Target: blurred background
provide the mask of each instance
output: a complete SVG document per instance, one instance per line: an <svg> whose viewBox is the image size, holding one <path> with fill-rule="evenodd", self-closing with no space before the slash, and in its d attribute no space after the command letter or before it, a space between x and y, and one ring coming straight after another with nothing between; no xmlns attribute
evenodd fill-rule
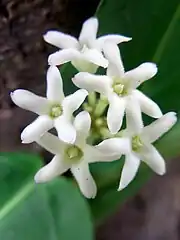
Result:
<svg viewBox="0 0 180 240"><path fill-rule="evenodd" d="M10 152L17 151L38 153L48 162L51 156L46 152L35 144L25 145L21 144L20 138L20 134L23 128L29 124L34 118L34 114L25 111L15 106L11 101L9 97L9 93L16 88L23 88L31 90L37 94L43 95L45 90L45 76L47 68L47 57L54 49L43 41L42 36L48 29L56 29L77 36L84 20L93 15L99 3L99 0L25 0L1 0L0 3L0 152ZM180 163L178 158L173 161L169 161L167 166L168 172L164 177L153 176L149 182L134 197L130 199L102 224L96 228L96 240L142 240L176 240L180 239Z"/></svg>

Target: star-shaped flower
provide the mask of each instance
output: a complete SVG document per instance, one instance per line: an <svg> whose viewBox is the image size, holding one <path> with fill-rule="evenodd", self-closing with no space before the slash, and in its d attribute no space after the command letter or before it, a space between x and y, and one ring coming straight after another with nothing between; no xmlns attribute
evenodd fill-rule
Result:
<svg viewBox="0 0 180 240"><path fill-rule="evenodd" d="M127 153L130 149L130 144L129 139L124 138L120 139L110 139L106 144L113 145L108 153L104 153L99 150L99 145L95 146L91 146L86 143L87 137L88 137L91 124L91 119L89 113L85 111L83 111L76 116L74 122L74 126L77 132L77 136L76 140L74 144L68 144L61 141L55 136L49 133L45 133L41 138L37 140L37 143L53 154L55 155L50 163L45 166L39 170L35 176L35 181L38 183L46 182L51 180L57 176L62 174L70 169L72 173L79 185L81 191L85 197L90 198L95 198L97 190L95 182L89 170L89 163L101 161L111 161L115 159L119 156L114 150L113 146L118 146L119 151L123 154Z"/></svg>
<svg viewBox="0 0 180 240"><path fill-rule="evenodd" d="M74 84L80 88L83 88L89 91L94 91L98 92L107 97L109 104L107 115L107 121L108 127L112 134L116 134L121 127L124 114L126 113L126 117L128 121L132 121L138 125L142 120L142 112L154 118L158 118L162 116L161 111L157 104L150 99L137 89L136 88L145 81L153 77L157 72L157 68L155 64L147 62L142 64L136 68L130 71L125 72L117 45L107 42L106 42L104 46L104 53L109 62L107 70L107 75L95 75L85 72L81 72L75 75L73 79Z"/></svg>
<svg viewBox="0 0 180 240"><path fill-rule="evenodd" d="M70 143L74 142L76 138L76 133L75 129L72 124L72 115L74 111L78 109L85 99L88 93L87 91L82 89L77 91L73 94L72 94L64 98L63 85L61 75L57 67L51 65L47 72L47 89L46 98L38 96L26 90L18 89L11 93L11 97L14 103L18 106L22 108L33 112L40 115L36 120L25 128L21 134L21 138L23 143L30 143L36 140L49 130L55 127L58 133L59 138L63 141Z"/></svg>
<svg viewBox="0 0 180 240"><path fill-rule="evenodd" d="M102 53L102 49L105 41L109 41L113 42L117 44L131 40L131 38L125 37L121 35L113 34L107 35L97 38L96 38L98 27L98 22L97 18L93 17L85 21L83 25L78 40L74 37L64 33L56 31L48 31L44 36L44 40L49 43L63 50L61 50L54 53L50 55L48 61L50 65L59 65L67 62L71 62L74 66L76 68L80 71L95 73L99 65L100 66L106 68L108 65L108 61L104 57Z"/></svg>
<svg viewBox="0 0 180 240"><path fill-rule="evenodd" d="M172 112L169 112L149 125L145 127L141 125L137 130L136 127L133 123L129 123L129 128L122 131L122 136L128 138L131 143L131 151L125 154L125 163L122 170L120 182L118 191L124 189L134 178L138 170L141 161L145 162L153 171L160 175L164 174L166 170L165 165L165 161L161 155L152 144L164 134L171 129L174 124L175 124L177 120L176 113ZM106 151L107 147L103 142L99 148L102 151ZM111 144L108 150L112 152ZM117 149L114 153L118 153L118 144ZM141 128L141 131L138 130Z"/></svg>

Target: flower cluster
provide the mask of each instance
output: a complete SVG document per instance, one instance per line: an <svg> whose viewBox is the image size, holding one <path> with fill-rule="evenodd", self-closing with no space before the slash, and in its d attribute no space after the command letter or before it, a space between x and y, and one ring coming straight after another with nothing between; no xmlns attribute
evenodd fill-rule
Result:
<svg viewBox="0 0 180 240"><path fill-rule="evenodd" d="M137 89L144 82L152 78L157 72L157 66L153 63L147 62L140 65L135 69L125 72L118 46L119 43L130 41L132 39L121 35L111 34L97 38L98 22L97 18L93 17L84 22L78 39L62 32L54 31L48 31L44 36L45 41L61 49L50 55L48 61L50 66L47 72L47 88L46 97L38 96L26 90L18 89L11 93L11 97L13 102L20 107L33 112L39 115L36 120L26 127L21 134L22 143L27 143L36 142L54 155L51 162L39 170L35 176L35 181L38 183L48 181L70 169L80 188L85 197L90 198L95 198L97 190L96 184L89 170L89 164L96 162L108 162L116 160L125 154L125 162L122 171L118 190L125 188L134 178L142 161L151 167L156 173L161 175L165 173L165 163L163 158L152 144L171 128L177 120L175 112L170 112L163 115L158 105ZM65 96L63 90L63 81L58 66L66 63L71 62L74 67L79 71L72 79L73 83L80 89L70 95ZM142 113L157 119L148 126L143 126ZM102 75L95 74L99 66L106 69L106 74ZM47 132L53 128L57 130L57 136ZM75 117L74 111L82 109ZM122 125L126 127L122 130ZM87 102L84 102L87 96Z"/></svg>

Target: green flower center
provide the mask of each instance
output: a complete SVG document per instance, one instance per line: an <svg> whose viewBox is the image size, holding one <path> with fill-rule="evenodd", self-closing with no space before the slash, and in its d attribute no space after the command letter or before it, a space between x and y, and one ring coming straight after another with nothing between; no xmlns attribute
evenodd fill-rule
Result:
<svg viewBox="0 0 180 240"><path fill-rule="evenodd" d="M62 112L62 108L60 104L56 104L52 106L49 114L51 118L56 118L60 116L61 116L63 111Z"/></svg>
<svg viewBox="0 0 180 240"><path fill-rule="evenodd" d="M116 83L114 84L113 85L113 89L115 93L119 96L123 96L127 94L127 89L126 89L124 84L120 83Z"/></svg>
<svg viewBox="0 0 180 240"><path fill-rule="evenodd" d="M135 135L137 136L133 136L132 139L132 150L136 152L137 152L143 147L143 143L139 136Z"/></svg>
<svg viewBox="0 0 180 240"><path fill-rule="evenodd" d="M66 155L71 162L78 162L83 156L83 152L80 148L75 145L73 145L69 147L66 149Z"/></svg>

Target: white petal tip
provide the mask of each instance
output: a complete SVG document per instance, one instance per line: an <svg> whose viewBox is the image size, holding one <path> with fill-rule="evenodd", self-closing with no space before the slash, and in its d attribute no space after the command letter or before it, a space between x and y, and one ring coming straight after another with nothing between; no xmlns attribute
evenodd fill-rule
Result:
<svg viewBox="0 0 180 240"><path fill-rule="evenodd" d="M109 39L106 39L104 43L104 50L107 46L108 47L115 45L119 45L121 43L130 41L133 39L131 37L127 37L122 35L117 35L117 39L119 37L118 41L115 43ZM108 35L111 36L111 35L112 34Z"/></svg>
<svg viewBox="0 0 180 240"><path fill-rule="evenodd" d="M40 182L37 176L36 177L35 175L34 180L36 184L41 183L41 180Z"/></svg>
<svg viewBox="0 0 180 240"><path fill-rule="evenodd" d="M108 128L111 134L113 134L113 135L118 133L118 132L121 128L122 124L121 122L118 126L114 126L118 124L117 123L113 125L109 124L108 123Z"/></svg>
<svg viewBox="0 0 180 240"><path fill-rule="evenodd" d="M95 23L93 24L98 24L98 19L95 17L91 17L89 18L83 23L92 22L92 24Z"/></svg>
<svg viewBox="0 0 180 240"><path fill-rule="evenodd" d="M126 186L123 186L121 184L117 190L118 191L123 191L121 190L125 189Z"/></svg>
<svg viewBox="0 0 180 240"><path fill-rule="evenodd" d="M26 128L21 134L21 142L24 144L28 144L33 142L33 140L27 137L26 134Z"/></svg>
<svg viewBox="0 0 180 240"><path fill-rule="evenodd" d="M18 89L10 93L10 96L13 102L16 104L16 101L18 97L19 99L19 95L17 94L21 93L22 90L20 89Z"/></svg>
<svg viewBox="0 0 180 240"><path fill-rule="evenodd" d="M177 114L174 112L170 112L161 117L165 119L167 125L171 127L176 123L177 119Z"/></svg>
<svg viewBox="0 0 180 240"><path fill-rule="evenodd" d="M157 65L155 63L149 62L145 62L147 63L143 63L141 66L145 67L148 74L149 74L150 78L154 77L157 73L158 71Z"/></svg>
<svg viewBox="0 0 180 240"><path fill-rule="evenodd" d="M26 144L31 143L24 140L21 141L22 144Z"/></svg>
<svg viewBox="0 0 180 240"><path fill-rule="evenodd" d="M53 31L49 30L51 31L46 32L43 36L44 41L50 44L53 44L55 36L56 36L57 31L51 30Z"/></svg>
<svg viewBox="0 0 180 240"><path fill-rule="evenodd" d="M46 181L43 181L41 173L41 169L39 172L38 171L34 177L34 182L35 180L35 183L39 184L37 183L42 183Z"/></svg>
<svg viewBox="0 0 180 240"><path fill-rule="evenodd" d="M177 113L175 112L170 112L166 114L168 115L168 116L175 120L177 120Z"/></svg>
<svg viewBox="0 0 180 240"><path fill-rule="evenodd" d="M124 42L127 42L132 40L132 37L124 37Z"/></svg>
<svg viewBox="0 0 180 240"><path fill-rule="evenodd" d="M88 199L95 199L96 195L97 194L91 195L86 195L82 194Z"/></svg>
<svg viewBox="0 0 180 240"><path fill-rule="evenodd" d="M23 131L21 134L21 140L22 144L28 144L34 142L32 140L27 138L27 137L23 135L25 135Z"/></svg>
<svg viewBox="0 0 180 240"><path fill-rule="evenodd" d="M157 173L161 176L165 174L166 172L166 170L164 170Z"/></svg>
<svg viewBox="0 0 180 240"><path fill-rule="evenodd" d="M10 92L10 96L12 101L15 103L14 100L14 94L15 90L14 92Z"/></svg>
<svg viewBox="0 0 180 240"><path fill-rule="evenodd" d="M118 133L118 130L110 129L109 130L112 135L113 133L113 135Z"/></svg>
<svg viewBox="0 0 180 240"><path fill-rule="evenodd" d="M166 170L165 161L164 164L163 163L161 167L158 167L160 168L156 170L156 173L161 176L165 174L166 172Z"/></svg>
<svg viewBox="0 0 180 240"><path fill-rule="evenodd" d="M93 192L95 193L91 193L91 195L86 193L84 196L89 199L95 199L95 198L97 194L97 190L95 191Z"/></svg>
<svg viewBox="0 0 180 240"><path fill-rule="evenodd" d="M52 179L54 178L52 176L50 177L49 173L45 171L44 172L44 168L42 168L35 174L34 179L35 183L38 183L36 184L41 183L45 183L51 180Z"/></svg>
<svg viewBox="0 0 180 240"><path fill-rule="evenodd" d="M48 60L48 64L51 66L61 65L59 64L57 64L54 60L54 56L51 55L53 54L49 55Z"/></svg>
<svg viewBox="0 0 180 240"><path fill-rule="evenodd" d="M88 199L95 199L96 195L92 196Z"/></svg>
<svg viewBox="0 0 180 240"><path fill-rule="evenodd" d="M48 39L48 34L49 36L48 32L43 35L43 38L47 43Z"/></svg>
<svg viewBox="0 0 180 240"><path fill-rule="evenodd" d="M160 110L156 112L157 113L152 116L153 118L157 118L157 119L162 117L163 115L163 114Z"/></svg>

